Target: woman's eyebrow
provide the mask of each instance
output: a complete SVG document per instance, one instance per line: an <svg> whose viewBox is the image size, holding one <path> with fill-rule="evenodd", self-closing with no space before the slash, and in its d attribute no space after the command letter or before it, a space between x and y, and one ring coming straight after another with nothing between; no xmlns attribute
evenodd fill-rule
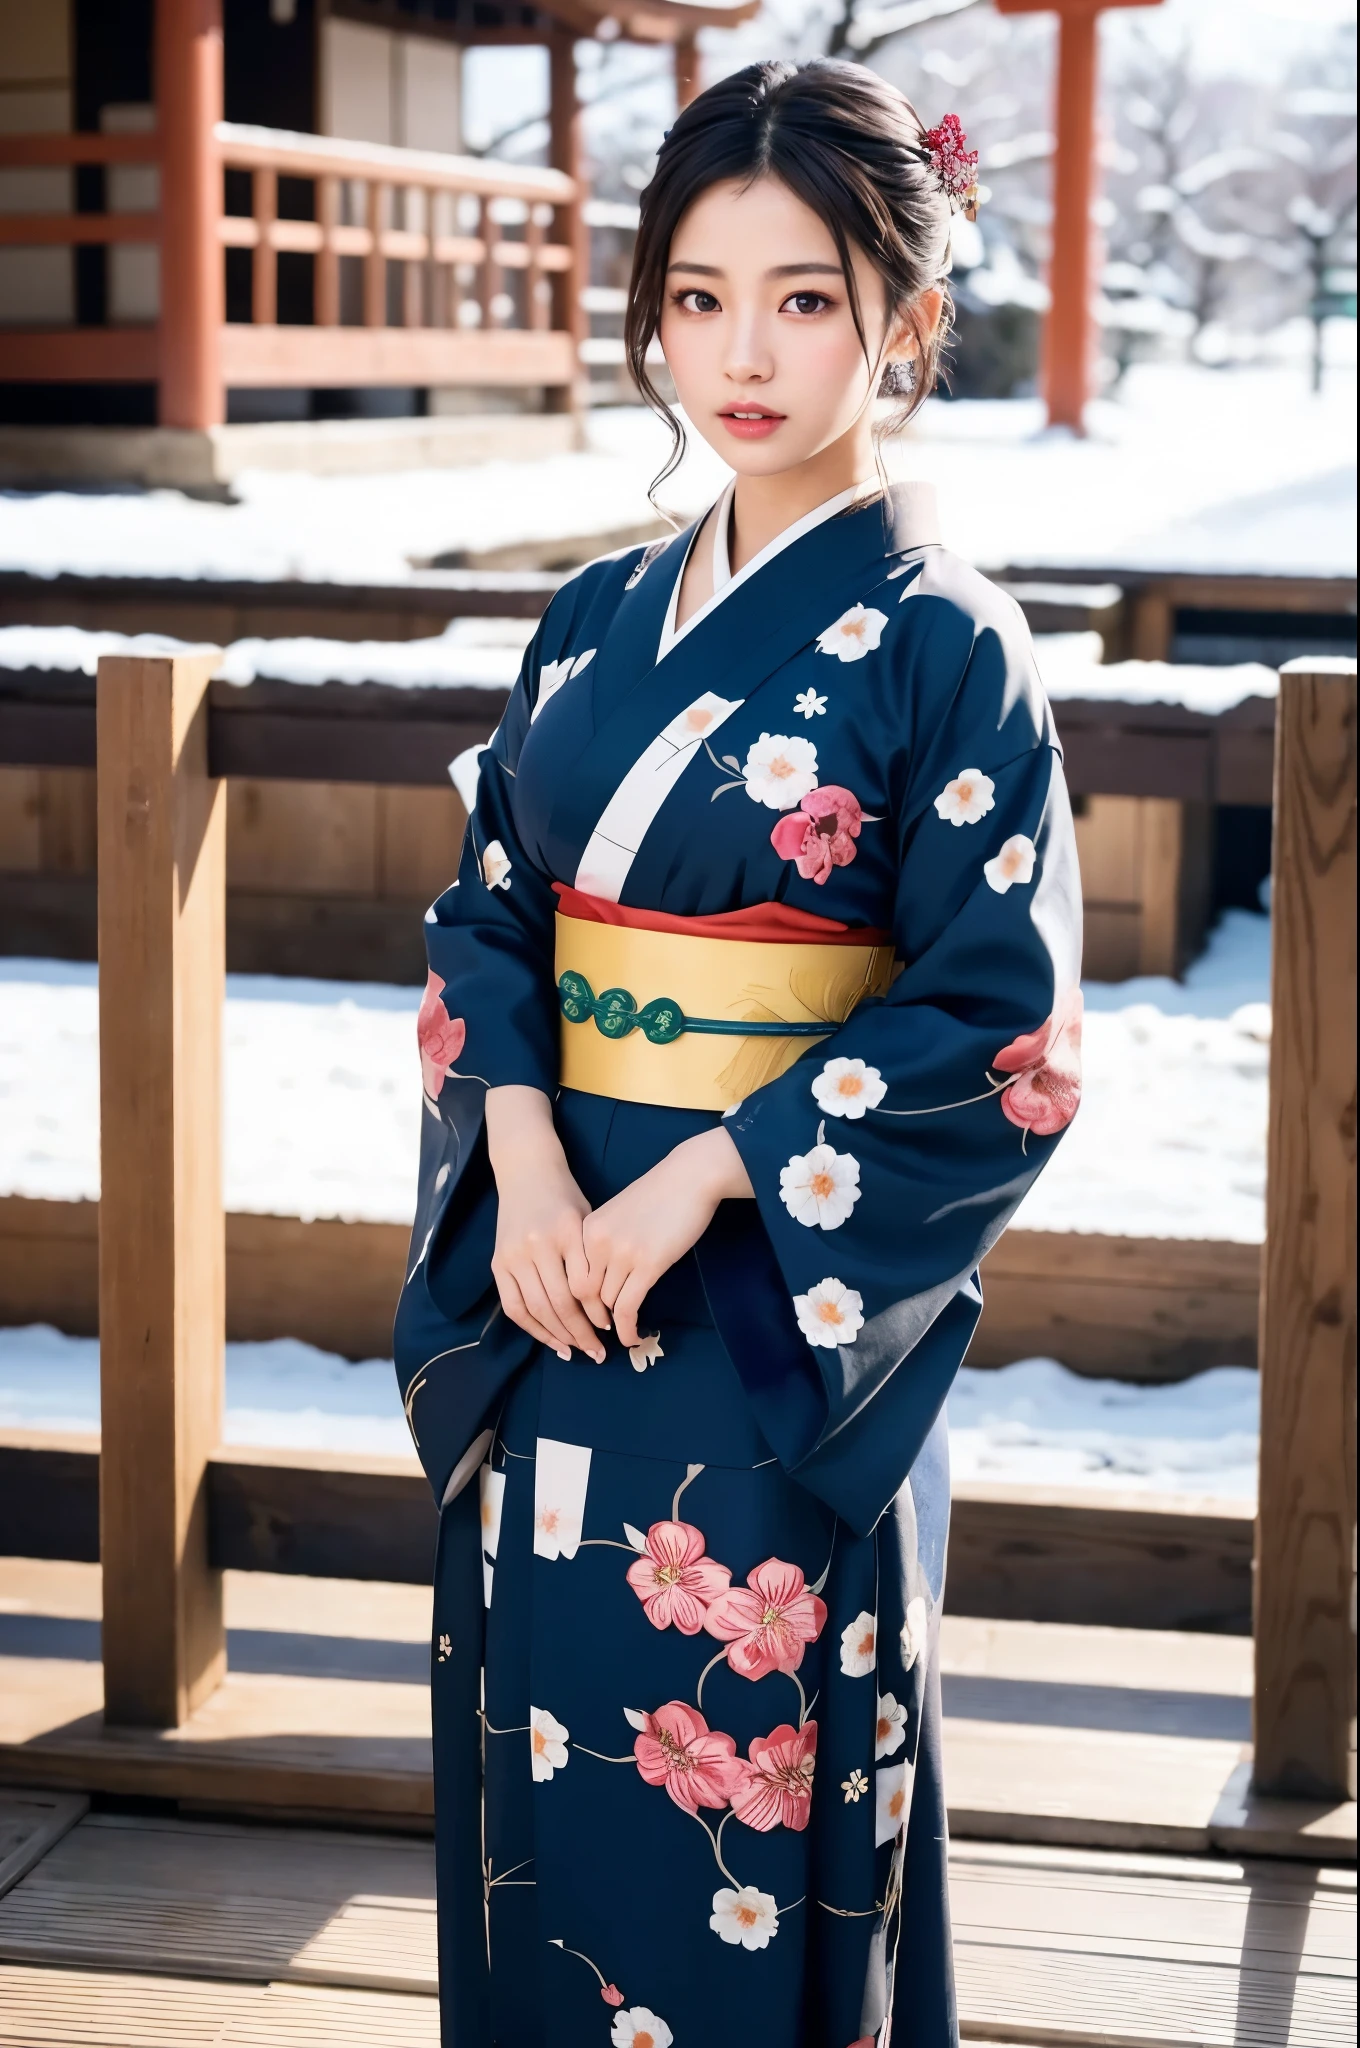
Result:
<svg viewBox="0 0 1360 2048"><path fill-rule="evenodd" d="M828 274L838 276L843 276L842 266L836 262L814 261L773 266L765 275L772 277L787 277L811 274Z"/></svg>
<svg viewBox="0 0 1360 2048"><path fill-rule="evenodd" d="M678 270L693 272L707 276L719 277L724 274L719 266L712 265L680 259L668 264L668 273Z"/></svg>

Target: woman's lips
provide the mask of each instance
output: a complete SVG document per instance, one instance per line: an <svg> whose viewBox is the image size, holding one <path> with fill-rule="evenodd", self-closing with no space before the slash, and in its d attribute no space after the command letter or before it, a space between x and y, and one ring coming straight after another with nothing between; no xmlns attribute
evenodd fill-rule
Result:
<svg viewBox="0 0 1360 2048"><path fill-rule="evenodd" d="M786 415L757 407L734 407L722 411L719 416L727 430L736 438L747 439L766 438L785 422Z"/></svg>

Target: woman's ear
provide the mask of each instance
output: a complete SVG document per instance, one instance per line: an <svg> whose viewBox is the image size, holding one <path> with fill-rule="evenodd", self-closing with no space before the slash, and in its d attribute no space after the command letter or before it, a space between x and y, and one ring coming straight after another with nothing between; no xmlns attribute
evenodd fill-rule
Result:
<svg viewBox="0 0 1360 2048"><path fill-rule="evenodd" d="M922 292L908 307L903 309L895 322L886 353L891 358L903 361L916 359L938 329L944 306L944 290L940 287L934 286Z"/></svg>

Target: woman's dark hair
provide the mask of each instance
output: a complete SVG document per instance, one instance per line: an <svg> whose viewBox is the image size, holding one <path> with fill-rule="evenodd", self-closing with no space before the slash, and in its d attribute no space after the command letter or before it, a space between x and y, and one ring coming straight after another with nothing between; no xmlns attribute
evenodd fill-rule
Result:
<svg viewBox="0 0 1360 2048"><path fill-rule="evenodd" d="M671 242L682 217L703 192L720 181L747 184L766 174L779 179L823 221L832 236L845 274L851 312L866 359L872 359L851 261L850 244L858 244L885 281L889 321L909 310L932 285L945 288L945 308L933 336L917 326L916 378L885 431L900 429L935 386L952 316L948 286L950 205L929 162L923 123L905 96L871 71L850 63L818 58L801 66L774 60L751 65L711 86L684 109L662 143L653 177L642 195L625 330L627 364L645 400L670 426L674 447L652 490L674 471L685 449L683 427L648 373L647 350L661 323Z"/></svg>

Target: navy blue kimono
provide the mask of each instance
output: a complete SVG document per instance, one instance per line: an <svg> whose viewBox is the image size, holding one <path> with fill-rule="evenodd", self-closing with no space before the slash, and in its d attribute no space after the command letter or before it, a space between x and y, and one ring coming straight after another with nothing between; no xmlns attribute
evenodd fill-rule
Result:
<svg viewBox="0 0 1360 2048"><path fill-rule="evenodd" d="M1078 1102L1080 891L1060 753L1019 608L936 542L928 497L916 486L822 520L751 563L657 660L659 640L691 536L593 563L550 602L482 771L457 880L427 913L430 980L420 1026L425 1105L418 1215L396 1330L397 1373L412 1434L442 1509L432 1663L443 2039L454 2048L842 2048L866 2040L948 2048L957 2039L949 1945L936 1648L949 1514L944 1401L981 1311L978 1271ZM482 1120L486 1087L525 1083L547 1093L572 1172L598 1206L719 1115L558 1088L562 1030L554 957L557 884L623 916L710 919L768 904L890 939L895 978L771 1080L754 1064L725 1117L756 1199L723 1203L706 1235L648 1296L645 1344L565 1363L505 1319L490 1275L497 1209Z"/></svg>

